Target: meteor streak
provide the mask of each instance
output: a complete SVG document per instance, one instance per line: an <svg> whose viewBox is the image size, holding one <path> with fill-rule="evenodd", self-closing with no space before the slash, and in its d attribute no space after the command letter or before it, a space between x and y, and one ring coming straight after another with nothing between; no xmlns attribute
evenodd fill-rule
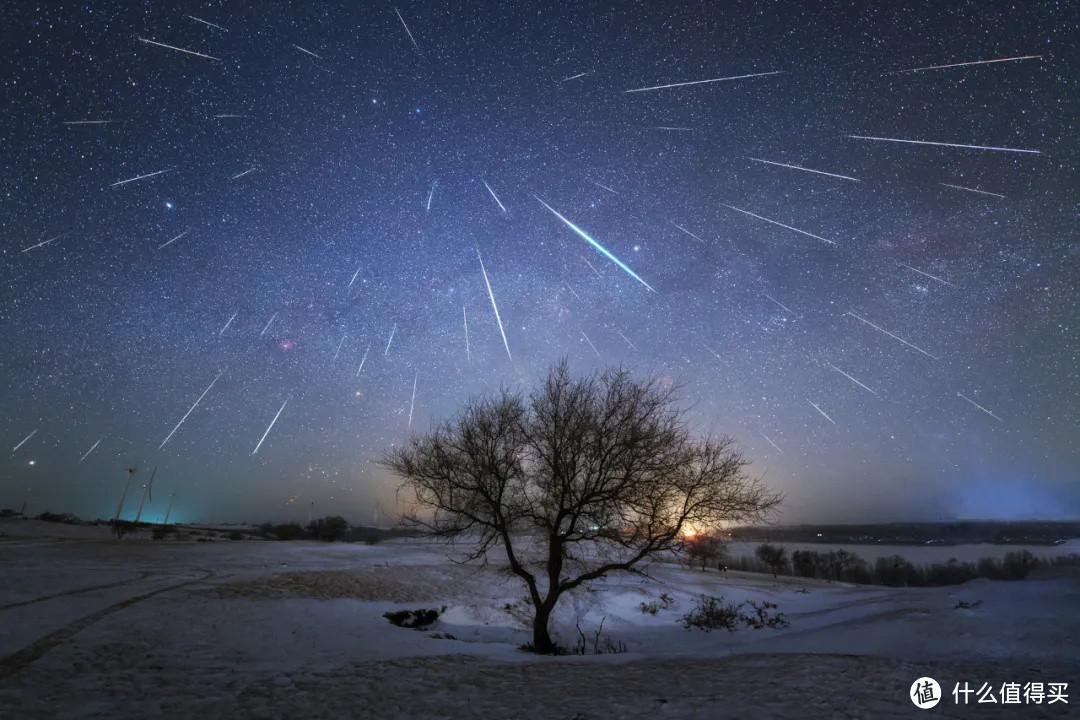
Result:
<svg viewBox="0 0 1080 720"><path fill-rule="evenodd" d="M765 295L766 298L781 308L788 313L792 315L797 317L798 315L784 305L770 296L769 295Z"/></svg>
<svg viewBox="0 0 1080 720"><path fill-rule="evenodd" d="M688 230L680 225L676 223L672 222L672 225L684 233L688 235L698 241L704 243L705 241L698 236Z"/></svg>
<svg viewBox="0 0 1080 720"><path fill-rule="evenodd" d="M359 273L362 266L358 266L357 270L356 271L352 277L348 286L350 288L351 288L355 281Z"/></svg>
<svg viewBox="0 0 1080 720"><path fill-rule="evenodd" d="M107 120L81 120L77 121L66 121L62 123L68 125L100 125L112 123L117 121Z"/></svg>
<svg viewBox="0 0 1080 720"><path fill-rule="evenodd" d="M277 312L274 312L261 333L260 332L260 337L265 335L271 324L274 320L276 318Z"/></svg>
<svg viewBox="0 0 1080 720"><path fill-rule="evenodd" d="M404 28L416 51L423 58L423 54L418 44L405 21L404 20L399 10L395 7L395 12Z"/></svg>
<svg viewBox="0 0 1080 720"><path fill-rule="evenodd" d="M384 357L387 357L394 336L396 332L396 323L392 326L392 331L389 337L386 347L384 351Z"/></svg>
<svg viewBox="0 0 1080 720"><path fill-rule="evenodd" d="M171 167L169 169L158 171L151 173L134 177L113 183L108 187L113 187L148 178L170 171Z"/></svg>
<svg viewBox="0 0 1080 720"><path fill-rule="evenodd" d="M653 126L653 129L668 131L692 131L693 128L684 127L668 126Z"/></svg>
<svg viewBox="0 0 1080 720"><path fill-rule="evenodd" d="M942 185L951 188L968 192L992 196L1001 199L1005 199L1004 195L967 187L946 183L939 183Z"/></svg>
<svg viewBox="0 0 1080 720"><path fill-rule="evenodd" d="M191 19L208 26L222 31L227 33L227 29L215 24L191 15L186 15Z"/></svg>
<svg viewBox="0 0 1080 720"><path fill-rule="evenodd" d="M258 442L252 454L253 455L257 453L263 442L276 422L288 401L288 398L283 404Z"/></svg>
<svg viewBox="0 0 1080 720"><path fill-rule="evenodd" d="M162 448L179 428L182 424L217 381L224 373L223 369L204 391L167 436L160 445L158 449Z"/></svg>
<svg viewBox="0 0 1080 720"><path fill-rule="evenodd" d="M750 157L746 158L756 162L808 172L855 182L860 182L855 178L813 169L787 164Z"/></svg>
<svg viewBox="0 0 1080 720"><path fill-rule="evenodd" d="M143 42L176 51L213 60L220 60L218 58L193 51L142 38L137 36L138 40Z"/></svg>
<svg viewBox="0 0 1080 720"><path fill-rule="evenodd" d="M995 414L961 393L957 392L957 395L980 410L989 415L1000 422L1005 422Z"/></svg>
<svg viewBox="0 0 1080 720"><path fill-rule="evenodd" d="M815 239L820 240L829 244L835 245L835 242L819 236L779 222L733 206L722 204L723 206L747 215L793 231Z"/></svg>
<svg viewBox="0 0 1080 720"><path fill-rule="evenodd" d="M38 431L38 429L35 429L19 443L15 446L12 451L13 453L19 449L23 445L33 437Z"/></svg>
<svg viewBox="0 0 1080 720"><path fill-rule="evenodd" d="M591 244L595 248L611 260L628 274L639 282L652 292L656 292L653 288L614 255L586 233L537 196L534 197L565 224L581 237Z"/></svg>
<svg viewBox="0 0 1080 720"><path fill-rule="evenodd" d="M485 180L483 183L496 202L504 213L508 212L507 211L495 193Z"/></svg>
<svg viewBox="0 0 1080 720"><path fill-rule="evenodd" d="M603 279L602 274L597 270L587 258L582 257L582 259L590 268L597 276L598 278Z"/></svg>
<svg viewBox="0 0 1080 720"><path fill-rule="evenodd" d="M340 340L332 360L332 364L335 362L340 352L340 350L346 336L344 332Z"/></svg>
<svg viewBox="0 0 1080 720"><path fill-rule="evenodd" d="M595 346L588 337L582 329L581 334L592 349L598 358L602 358L599 352Z"/></svg>
<svg viewBox="0 0 1080 720"><path fill-rule="evenodd" d="M159 250L169 245L185 236L190 232L190 227L189 229L174 237L158 247Z"/></svg>
<svg viewBox="0 0 1080 720"><path fill-rule="evenodd" d="M616 329L617 334L629 345L631 349L636 351L637 349L631 341L620 331Z"/></svg>
<svg viewBox="0 0 1080 720"><path fill-rule="evenodd" d="M589 182L611 193L616 194L621 194L609 187L599 183L593 180L589 179Z"/></svg>
<svg viewBox="0 0 1080 720"><path fill-rule="evenodd" d="M317 59L322 60L320 56L298 45L294 44L293 43L293 47L300 51L309 55Z"/></svg>
<svg viewBox="0 0 1080 720"><path fill-rule="evenodd" d="M220 337L229 326L238 313L238 312L234 312L227 322L219 332Z"/></svg>
<svg viewBox="0 0 1080 720"><path fill-rule="evenodd" d="M232 179L234 180L244 176L252 172L257 168L253 167L249 169L238 174L233 176Z"/></svg>
<svg viewBox="0 0 1080 720"><path fill-rule="evenodd" d="M711 354L715 357L720 361L723 362L723 358L703 341L701 341L702 346Z"/></svg>
<svg viewBox="0 0 1080 720"><path fill-rule="evenodd" d="M1010 152L1032 154L1041 154L1041 150L1019 149L1003 147L962 144L889 138L868 136L847 135L848 138L876 141L880 141L935 146L994 151Z"/></svg>
<svg viewBox="0 0 1080 720"><path fill-rule="evenodd" d="M807 399L808 402L824 417L831 423L836 427L836 423L815 403Z"/></svg>
<svg viewBox="0 0 1080 720"><path fill-rule="evenodd" d="M471 365L471 356L470 351L467 318L466 308L463 304L463 312L464 334L466 354L468 363Z"/></svg>
<svg viewBox="0 0 1080 720"><path fill-rule="evenodd" d="M885 74L898 74L940 69L997 63L1015 61L1019 61L1042 58L1042 55L1029 55L997 59L974 61L942 65L921 67L917 68L895 71Z"/></svg>
<svg viewBox="0 0 1080 720"><path fill-rule="evenodd" d="M578 301L583 302L584 302L580 296L578 294L569 284L565 283L564 283L569 291L571 292Z"/></svg>
<svg viewBox="0 0 1080 720"><path fill-rule="evenodd" d="M878 396L878 394L867 386L834 365L830 363L826 363L829 367L833 369L850 380L855 384L876 396Z"/></svg>
<svg viewBox="0 0 1080 720"><path fill-rule="evenodd" d="M31 250L50 244L64 235L59 235L54 237L23 249L19 253L25 253Z"/></svg>
<svg viewBox="0 0 1080 720"><path fill-rule="evenodd" d="M676 83L626 90L623 93L632 93L650 91L671 88L719 82L766 76L780 74L784 71L774 71L772 72L767 72L725 77L695 81Z"/></svg>
<svg viewBox="0 0 1080 720"><path fill-rule="evenodd" d="M897 263L900 265L919 274L923 275L938 282L942 283L949 286L954 286L953 284L943 279L930 274L903 263Z"/></svg>
<svg viewBox="0 0 1080 720"><path fill-rule="evenodd" d="M493 308L508 357L512 361L512 357L502 323L495 299L479 250L477 248L477 253L481 266L483 276Z"/></svg>
<svg viewBox="0 0 1080 720"><path fill-rule="evenodd" d="M412 430L411 429L411 425L413 414L415 402L416 391L418 376L418 370L414 376L414 381L410 406L408 422L408 429Z"/></svg>
<svg viewBox="0 0 1080 720"><path fill-rule="evenodd" d="M362 370L368 356L370 349L370 343L369 346L366 348L360 364L355 377L359 377L360 373Z"/></svg>
<svg viewBox="0 0 1080 720"><path fill-rule="evenodd" d="M845 315L849 315L879 331L918 351L919 352L934 360L938 360L939 358L935 356L892 333L850 312L846 312Z"/></svg>
<svg viewBox="0 0 1080 720"><path fill-rule="evenodd" d="M227 118L242 118L247 116L237 114L220 114L212 116L218 119Z"/></svg>
<svg viewBox="0 0 1080 720"><path fill-rule="evenodd" d="M561 82L564 82L577 79L585 76L589 74L588 72L583 72L564 78L563 78Z"/></svg>
<svg viewBox="0 0 1080 720"><path fill-rule="evenodd" d="M101 442L103 438L99 438L99 440L94 443L86 453L82 456L80 458L77 464L81 464L81 463L88 455L92 453Z"/></svg>
<svg viewBox="0 0 1080 720"><path fill-rule="evenodd" d="M430 211L432 199L435 187L437 181L432 184L427 201L426 206L426 211Z"/></svg>
<svg viewBox="0 0 1080 720"><path fill-rule="evenodd" d="M763 432L759 431L759 434L782 455L782 452L779 446L768 437Z"/></svg>

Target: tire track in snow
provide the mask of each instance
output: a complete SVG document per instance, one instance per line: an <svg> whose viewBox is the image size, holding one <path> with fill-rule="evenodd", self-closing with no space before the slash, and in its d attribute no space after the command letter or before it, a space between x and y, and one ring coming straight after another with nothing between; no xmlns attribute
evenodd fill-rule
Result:
<svg viewBox="0 0 1080 720"><path fill-rule="evenodd" d="M0 678L12 676L79 632L105 617L156 595L202 582L215 576L214 570L203 570L207 574L202 577L157 589L122 601L74 621L66 626L43 637L0 661Z"/></svg>
<svg viewBox="0 0 1080 720"><path fill-rule="evenodd" d="M0 606L0 611L11 609L46 601L57 598L79 594L125 585L143 580L153 574L151 571L143 571L138 577L121 581L71 590L44 596L29 600L22 601Z"/></svg>

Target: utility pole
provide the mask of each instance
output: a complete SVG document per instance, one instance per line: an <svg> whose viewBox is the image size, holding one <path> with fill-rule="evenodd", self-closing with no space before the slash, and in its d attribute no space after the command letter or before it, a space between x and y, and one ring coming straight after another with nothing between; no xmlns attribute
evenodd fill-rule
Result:
<svg viewBox="0 0 1080 720"><path fill-rule="evenodd" d="M137 467L133 466L128 468L127 469L127 478L117 509L115 516L114 514L113 523L115 524L119 519L129 486L133 476L137 469Z"/></svg>
<svg viewBox="0 0 1080 720"><path fill-rule="evenodd" d="M163 525L167 525L171 510L176 494L174 491L170 496L170 500L164 520Z"/></svg>

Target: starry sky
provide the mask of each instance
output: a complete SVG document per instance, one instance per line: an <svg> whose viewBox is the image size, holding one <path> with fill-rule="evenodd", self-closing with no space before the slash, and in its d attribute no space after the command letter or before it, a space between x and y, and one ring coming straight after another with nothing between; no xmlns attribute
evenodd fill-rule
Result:
<svg viewBox="0 0 1080 720"><path fill-rule="evenodd" d="M396 481L375 463L388 448L451 414L470 396L506 385L525 390L562 356L581 374L617 364L680 386L687 417L701 433L733 434L756 472L787 495L782 522L1080 516L1080 184L1077 180L1080 56L1073 52L1080 10L1066 2L864 3L732 2L425 3L283 2L15 2L3 9L7 44L0 149L0 506L112 518L128 466L139 466L123 516L134 516L139 484L158 468L144 519L160 519L174 491L174 521L266 520L339 513L359 523L393 512Z"/></svg>

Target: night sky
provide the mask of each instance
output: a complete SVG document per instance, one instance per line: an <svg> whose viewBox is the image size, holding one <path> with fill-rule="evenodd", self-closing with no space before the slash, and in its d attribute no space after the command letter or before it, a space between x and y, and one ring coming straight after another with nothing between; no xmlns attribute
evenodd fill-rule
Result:
<svg viewBox="0 0 1080 720"><path fill-rule="evenodd" d="M159 468L144 519L159 519L176 491L175 521L260 520L334 514L370 523L376 501L390 514L397 482L375 463L394 442L451 415L469 396L507 384L525 390L562 355L581 373L619 364L681 386L688 417L700 431L735 435L756 472L788 495L782 522L1080 516L1080 185L1077 174L1080 104L1080 9L1070 3L873 3L313 3L26 3L6 3L0 146L0 506L111 518L129 465L140 467L124 516L134 515L138 484Z"/></svg>

